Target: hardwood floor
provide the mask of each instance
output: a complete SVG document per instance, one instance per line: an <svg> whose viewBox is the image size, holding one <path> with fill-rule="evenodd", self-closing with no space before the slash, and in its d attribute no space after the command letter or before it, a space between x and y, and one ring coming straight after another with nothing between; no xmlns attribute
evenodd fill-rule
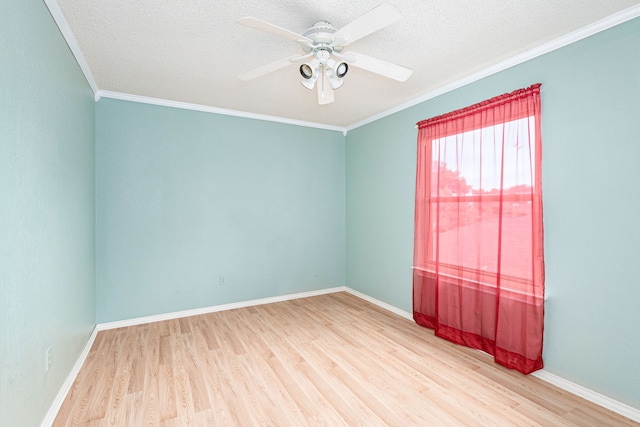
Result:
<svg viewBox="0 0 640 427"><path fill-rule="evenodd" d="M636 426L640 425L535 378L507 370L495 364L489 356L450 343L434 336L431 331L347 293L331 294L104 331L98 334L88 357L54 422L54 426L216 426L220 425L301 426L469 426L492 425L525 426Z"/></svg>

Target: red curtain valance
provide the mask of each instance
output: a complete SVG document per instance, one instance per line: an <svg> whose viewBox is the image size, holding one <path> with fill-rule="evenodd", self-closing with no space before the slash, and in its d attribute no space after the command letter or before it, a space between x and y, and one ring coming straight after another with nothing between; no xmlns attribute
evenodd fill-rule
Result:
<svg viewBox="0 0 640 427"><path fill-rule="evenodd" d="M461 109L421 121L417 123L419 129L445 124L457 120L463 120L468 126L458 127L454 130L457 132L464 132L474 130L480 127L485 127L492 126L496 124L519 119L528 116L535 108L535 98L539 99L541 84L537 83L527 88L519 89L512 92L503 94ZM482 121L469 119L474 116L478 117L483 115ZM522 103L526 104L524 107Z"/></svg>

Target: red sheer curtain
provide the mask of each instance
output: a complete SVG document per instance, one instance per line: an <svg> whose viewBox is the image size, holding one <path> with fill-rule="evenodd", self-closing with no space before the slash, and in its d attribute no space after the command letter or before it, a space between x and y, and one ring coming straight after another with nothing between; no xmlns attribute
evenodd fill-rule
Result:
<svg viewBox="0 0 640 427"><path fill-rule="evenodd" d="M542 368L544 279L541 172L540 83L527 88L515 91L454 112L419 122L416 196L413 295L414 319L418 324L435 329L436 336L492 354L498 363L526 374Z"/></svg>

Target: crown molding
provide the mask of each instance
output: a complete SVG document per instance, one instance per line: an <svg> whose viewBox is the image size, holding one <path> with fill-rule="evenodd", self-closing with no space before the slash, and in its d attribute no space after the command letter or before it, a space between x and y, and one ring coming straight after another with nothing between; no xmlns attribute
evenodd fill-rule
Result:
<svg viewBox="0 0 640 427"><path fill-rule="evenodd" d="M640 4L619 12L546 43L491 66L427 93L380 113L371 116L363 120L346 127L347 132L385 117L401 111L474 82L525 62L573 43L640 16Z"/></svg>
<svg viewBox="0 0 640 427"><path fill-rule="evenodd" d="M99 99L98 94L99 90L96 82L75 38L61 9L56 0L44 0L44 2L49 10L49 11L78 64L94 94L95 102Z"/></svg>
<svg viewBox="0 0 640 427"><path fill-rule="evenodd" d="M640 4L621 11L532 49L446 85L424 94L377 114L368 117L351 125L344 127L239 111L188 103L100 90L61 9L56 0L44 0L44 1L80 67L88 83L93 91L96 102L103 97L157 105L253 119L341 132L345 137L349 131L409 108L484 78L563 47L640 16Z"/></svg>
<svg viewBox="0 0 640 427"><path fill-rule="evenodd" d="M300 126L341 132L346 136L346 129L342 127L318 123L273 116L220 108L197 104L169 100L142 96L116 92L99 90L96 96L99 100L101 97L142 103L205 112L224 115L267 121Z"/></svg>

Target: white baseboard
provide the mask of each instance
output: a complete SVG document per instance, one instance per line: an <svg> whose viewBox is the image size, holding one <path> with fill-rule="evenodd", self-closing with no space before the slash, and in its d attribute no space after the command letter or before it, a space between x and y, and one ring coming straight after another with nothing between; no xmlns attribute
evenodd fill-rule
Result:
<svg viewBox="0 0 640 427"><path fill-rule="evenodd" d="M551 373L543 369L530 374L549 383L592 402L598 405L628 418L634 421L640 422L640 409L629 406L613 399Z"/></svg>
<svg viewBox="0 0 640 427"><path fill-rule="evenodd" d="M97 335L98 330L95 326L84 348L62 386L47 413L41 424L41 427L51 427L62 405L76 378L88 355Z"/></svg>
<svg viewBox="0 0 640 427"><path fill-rule="evenodd" d="M369 302L389 311L394 313L409 320L413 321L413 316L412 314L382 301L376 299L353 289L345 287L344 291L345 291L351 294Z"/></svg>
<svg viewBox="0 0 640 427"><path fill-rule="evenodd" d="M260 305L290 300L320 295L344 291L348 289L344 286L328 288L319 290L297 293L233 303L174 312L124 320L98 324L95 326L99 331L143 324L148 323L168 320L234 309Z"/></svg>
<svg viewBox="0 0 640 427"><path fill-rule="evenodd" d="M376 299L346 286L340 286L331 288L240 302L207 307L163 314L105 323L97 324L84 349L62 387L40 427L50 427L54 420L61 406L88 354L99 331L191 316L265 304L340 292L347 292L400 316L413 321L412 314L382 301ZM540 370L532 374L538 378L628 418L635 421L640 422L640 409L634 408L544 370Z"/></svg>
<svg viewBox="0 0 640 427"><path fill-rule="evenodd" d="M569 381L561 377L544 370L533 372L532 375L564 390L581 397L609 410L613 411L634 421L640 422L640 410L615 400L592 390ZM345 291L387 310L413 321L413 315L396 307L371 297L360 292L347 287Z"/></svg>
<svg viewBox="0 0 640 427"><path fill-rule="evenodd" d="M188 310L130 319L119 321L97 324L94 329L78 359L66 379L41 424L41 427L51 427L63 403L88 355L97 335L99 331L137 325L159 321L167 320L233 309L272 303L338 292L348 291L348 288L344 286L336 287L266 298Z"/></svg>

